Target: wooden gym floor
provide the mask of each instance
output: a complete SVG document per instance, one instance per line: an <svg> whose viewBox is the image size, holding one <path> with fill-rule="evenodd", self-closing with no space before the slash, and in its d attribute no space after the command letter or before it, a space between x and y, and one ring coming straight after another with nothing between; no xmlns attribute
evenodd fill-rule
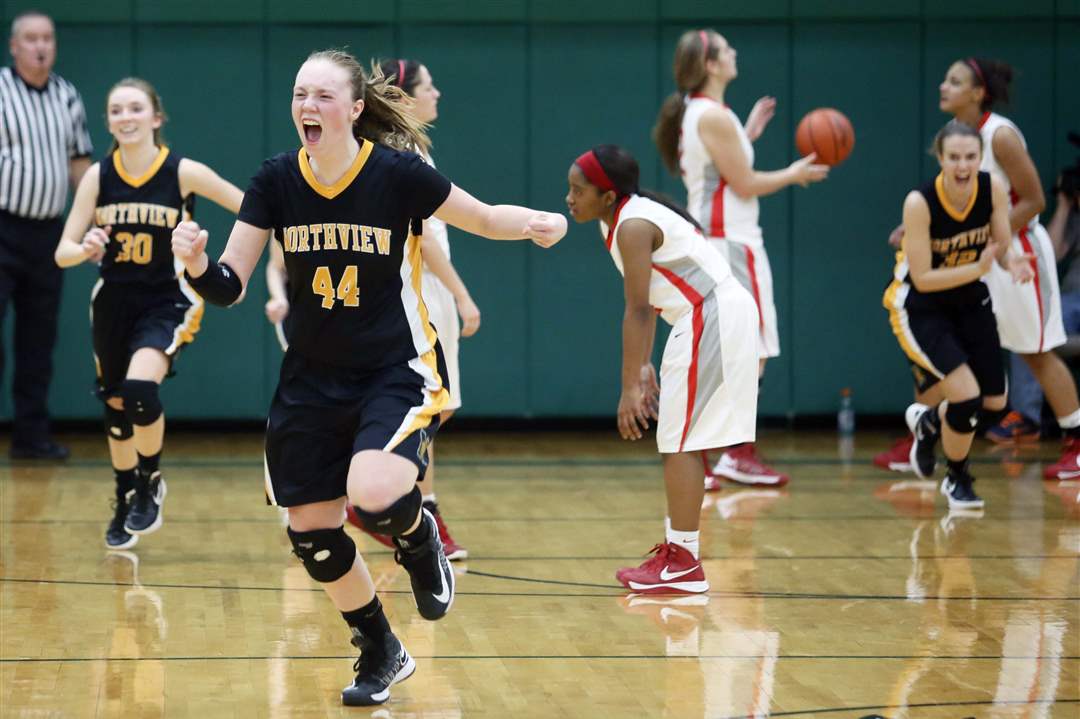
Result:
<svg viewBox="0 0 1080 719"><path fill-rule="evenodd" d="M264 506L259 436L169 436L162 466L169 485L164 527L128 552L106 552L103 541L113 481L100 436L70 437L76 459L57 465L0 462L0 714L4 717L552 717L750 717L1080 717L1080 482L1043 482L1040 465L1056 458L1056 441L1000 455L981 442L974 453L978 489L988 503L983 516L950 516L935 484L877 470L868 460L890 440L882 434L858 434L852 447L839 447L833 433L770 432L761 439L763 454L794 477L786 490L729 487L706 497L701 546L712 591L705 597L628 597L612 579L616 567L636 563L662 535L663 495L654 444L620 442L613 431L600 434L444 434L440 439L437 488L443 515L471 557L459 566L458 598L450 615L437 624L423 621L413 606L407 577L384 548L358 536L393 626L417 661L418 671L379 709L344 709L338 704L354 658L341 618L290 553L277 510Z"/></svg>

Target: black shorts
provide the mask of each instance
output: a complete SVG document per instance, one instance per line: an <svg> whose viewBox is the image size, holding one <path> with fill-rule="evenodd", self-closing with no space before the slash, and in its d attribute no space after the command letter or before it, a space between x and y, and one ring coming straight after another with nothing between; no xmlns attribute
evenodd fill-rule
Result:
<svg viewBox="0 0 1080 719"><path fill-rule="evenodd" d="M91 295L91 315L93 346L100 389L104 396L110 396L125 378L131 358L141 347L161 350L172 362L184 345L193 341L199 329L204 308L202 299L188 287L183 288L176 282L155 286L98 281Z"/></svg>
<svg viewBox="0 0 1080 719"><path fill-rule="evenodd" d="M997 326L989 295L975 302L954 305L929 301L925 295L919 296L912 293L902 309L891 316L894 331L908 359L935 379L941 379L965 363L975 376L982 396L1004 395L1006 388L1005 372Z"/></svg>
<svg viewBox="0 0 1080 719"><path fill-rule="evenodd" d="M439 414L450 398L441 381L446 369L439 346L422 358L369 372L324 364L303 356L292 349L285 354L276 391L270 408L266 436L266 490L268 502L286 507L333 500L346 495L348 470L353 456L363 450L389 451L410 461L418 467L418 481L423 479L428 460L428 446L439 428Z"/></svg>

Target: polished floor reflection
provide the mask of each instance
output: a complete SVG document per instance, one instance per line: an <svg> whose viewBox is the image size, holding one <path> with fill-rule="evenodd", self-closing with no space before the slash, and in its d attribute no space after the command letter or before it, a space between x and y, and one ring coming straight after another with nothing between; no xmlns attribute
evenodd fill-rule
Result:
<svg viewBox="0 0 1080 719"><path fill-rule="evenodd" d="M0 463L0 714L4 717L474 717L763 717L768 716L1077 718L1080 705L1080 482L1043 482L1040 467L1056 458L1052 441L1004 455L979 445L973 466L985 511L950 514L934 483L880 471L868 459L888 443L882 435L861 434L847 447L829 433L766 433L760 446L769 459L794 477L784 490L728 487L705 498L701 547L712 592L704 596L626 596L612 578L617 567L636 562L662 536L663 498L658 459L649 443L623 444L612 435L447 433L441 439L438 495L456 539L471 551L459 569L458 597L451 615L436 624L421 620L412 604L408 580L386 549L358 536L393 626L418 663L416 675L394 689L389 704L373 709L344 709L338 693L351 679L352 652L341 618L292 556L276 510L264 506L260 437L170 437L163 467L170 484L163 529L125 553L104 551L112 478L99 437L73 438L76 459L61 465Z"/></svg>

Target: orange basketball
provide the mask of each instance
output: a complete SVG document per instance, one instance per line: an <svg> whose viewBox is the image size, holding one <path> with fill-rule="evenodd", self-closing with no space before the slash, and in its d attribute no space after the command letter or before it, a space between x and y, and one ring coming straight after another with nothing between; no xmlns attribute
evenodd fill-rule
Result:
<svg viewBox="0 0 1080 719"><path fill-rule="evenodd" d="M816 151L817 162L832 166L837 165L846 159L854 147L855 139L853 128L847 117L839 111L832 108L818 108L806 114L798 124L795 139L798 152L804 156Z"/></svg>

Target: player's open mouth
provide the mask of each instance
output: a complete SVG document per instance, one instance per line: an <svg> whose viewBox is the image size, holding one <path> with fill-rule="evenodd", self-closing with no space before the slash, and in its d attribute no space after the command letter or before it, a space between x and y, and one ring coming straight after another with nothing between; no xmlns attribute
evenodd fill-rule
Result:
<svg viewBox="0 0 1080 719"><path fill-rule="evenodd" d="M312 144L317 143L321 136L322 128L316 121L308 119L303 119L303 125L304 135L307 142Z"/></svg>

